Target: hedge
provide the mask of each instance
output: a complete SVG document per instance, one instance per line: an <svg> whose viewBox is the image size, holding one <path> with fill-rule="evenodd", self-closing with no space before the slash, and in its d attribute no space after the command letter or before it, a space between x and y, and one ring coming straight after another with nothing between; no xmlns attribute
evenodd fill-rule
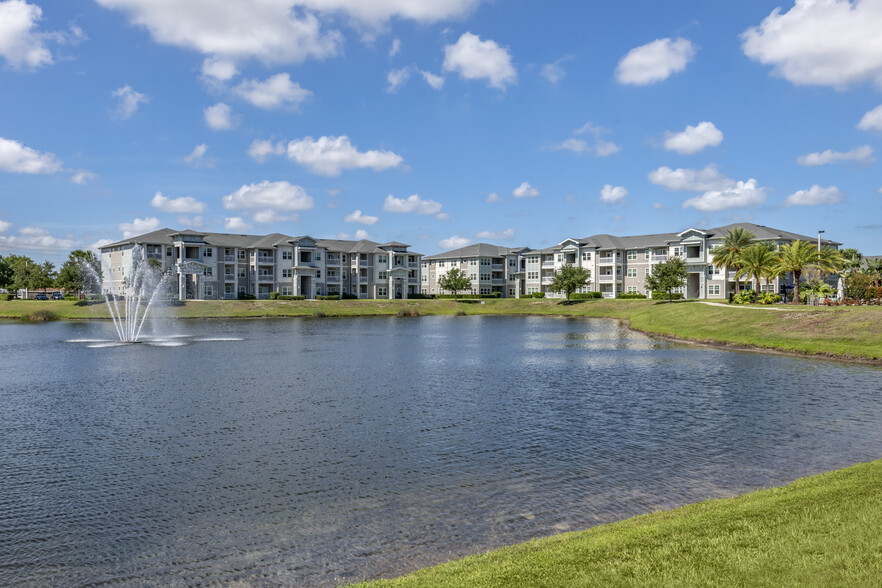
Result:
<svg viewBox="0 0 882 588"><path fill-rule="evenodd" d="M621 293L616 296L617 299L645 299L648 297L644 294L640 293L635 293Z"/></svg>
<svg viewBox="0 0 882 588"><path fill-rule="evenodd" d="M280 293L278 292L270 292L270 298L271 300L275 300L279 299L280 295Z"/></svg>
<svg viewBox="0 0 882 588"><path fill-rule="evenodd" d="M578 293L574 293L570 295L570 299L573 300L601 299L603 297L601 292L592 291L590 292Z"/></svg>
<svg viewBox="0 0 882 588"><path fill-rule="evenodd" d="M318 300L324 300L322 301L331 300L336 300L340 299L339 295L337 294L333 294L331 295L316 295L315 299Z"/></svg>
<svg viewBox="0 0 882 588"><path fill-rule="evenodd" d="M533 293L532 294L532 298L545 298L545 295L547 295L543 292L535 292Z"/></svg>
<svg viewBox="0 0 882 588"><path fill-rule="evenodd" d="M306 298L305 296L301 295L295 295L297 296L289 295L278 295L277 298L279 300L305 300ZM272 292L271 295L272 297Z"/></svg>
<svg viewBox="0 0 882 588"><path fill-rule="evenodd" d="M656 291L652 292L652 299L668 300L669 296L667 292L663 291ZM672 293L670 298L674 300L678 300L683 299L683 293Z"/></svg>
<svg viewBox="0 0 882 588"><path fill-rule="evenodd" d="M439 294L435 296L438 299L479 299L500 298L500 292L495 292L490 294L460 294L455 296L451 294Z"/></svg>

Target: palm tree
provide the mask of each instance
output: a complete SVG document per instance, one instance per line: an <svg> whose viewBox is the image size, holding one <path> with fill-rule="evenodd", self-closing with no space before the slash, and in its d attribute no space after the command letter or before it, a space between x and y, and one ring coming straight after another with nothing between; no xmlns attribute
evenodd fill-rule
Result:
<svg viewBox="0 0 882 588"><path fill-rule="evenodd" d="M861 253L857 250L853 248L838 250L843 260L843 266L840 273L843 283L844 291L848 292L848 281L852 274L854 272L860 269L863 263L863 258Z"/></svg>
<svg viewBox="0 0 882 588"><path fill-rule="evenodd" d="M740 226L736 226L728 231L721 246L717 248L714 252L712 260L714 265L718 267L724 267L724 288L726 293L728 293L728 274L729 268L739 268L739 256L742 249L748 246L755 237L754 233ZM737 278L736 277L736 292L739 288Z"/></svg>
<svg viewBox="0 0 882 588"><path fill-rule="evenodd" d="M769 283L768 276L772 269L778 262L778 257L768 243L756 243L742 249L738 258L739 268L735 275L736 281L744 276L753 277L755 281L757 294L760 290L760 281L761 277L767 277L767 284Z"/></svg>
<svg viewBox="0 0 882 588"><path fill-rule="evenodd" d="M805 268L818 260L818 254L813 244L807 241L796 240L788 244L781 245L779 252L779 261L776 267L776 273L783 274L789 272L793 274L794 283L793 298L793 304L800 304L799 291L799 283L801 275Z"/></svg>
<svg viewBox="0 0 882 588"><path fill-rule="evenodd" d="M878 287L879 285L880 277L882 277L882 257L872 259L867 259L865 263L865 268L864 272L874 276L874 286Z"/></svg>

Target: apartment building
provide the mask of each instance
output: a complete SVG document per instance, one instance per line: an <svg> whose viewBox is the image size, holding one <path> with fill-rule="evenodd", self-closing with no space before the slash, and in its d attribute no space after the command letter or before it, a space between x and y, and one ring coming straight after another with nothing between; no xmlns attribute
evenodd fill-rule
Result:
<svg viewBox="0 0 882 588"><path fill-rule="evenodd" d="M756 241L774 243L779 246L797 240L814 242L816 238L751 223L737 223L710 229L691 228L681 232L618 237L605 234L578 239L566 239L554 247L525 252L525 295L543 291L550 298L564 295L548 290L554 271L567 264L585 267L591 271L590 283L583 291L599 291L608 299L623 293L650 293L646 285L646 280L655 265L674 257L682 258L686 262L689 273L686 284L680 291L687 298L727 298L729 291L734 290L735 271L714 266L712 260L715 248L721 246L729 230L739 226L754 233ZM752 279L741 279L742 283L760 291L782 292L784 286L792 285L792 277L774 279L771 284L754 284ZM837 247L842 244L828 240L821 240L822 245Z"/></svg>
<svg viewBox="0 0 882 588"><path fill-rule="evenodd" d="M516 298L524 294L524 255L530 250L526 247L510 248L483 243L479 243L444 253L423 258L421 270L421 294L450 294L439 287L439 280L451 270L458 267L470 280L472 285L470 293L487 295L495 293L504 298Z"/></svg>
<svg viewBox="0 0 882 588"><path fill-rule="evenodd" d="M121 294L124 288L123 280L132 270L134 248L141 247L147 259L155 260L170 277L169 293L181 299L234 299L243 293L262 299L269 298L271 292L313 298L318 295L350 294L362 298L405 298L420 291L420 254L409 251L409 245L397 242L377 243L371 241L325 240L304 236L293 237L277 233L262 236L213 233L184 230L161 229L153 232L123 240L100 248L105 292Z"/></svg>

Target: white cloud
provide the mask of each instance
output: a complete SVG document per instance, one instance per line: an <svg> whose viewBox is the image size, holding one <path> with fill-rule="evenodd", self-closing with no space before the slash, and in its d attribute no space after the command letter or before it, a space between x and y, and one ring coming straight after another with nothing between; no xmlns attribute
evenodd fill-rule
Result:
<svg viewBox="0 0 882 588"><path fill-rule="evenodd" d="M671 191L702 191L725 190L735 186L735 181L723 175L715 165L711 164L702 169L679 168L674 170L665 165L647 174L651 184L660 185Z"/></svg>
<svg viewBox="0 0 882 588"><path fill-rule="evenodd" d="M410 67L404 67L399 69L389 71L386 76L387 84L386 92L390 93L395 93L400 87L406 83L410 76Z"/></svg>
<svg viewBox="0 0 882 588"><path fill-rule="evenodd" d="M161 222L156 217L146 217L142 219L136 217L131 223L122 223L118 225L118 229L123 232L124 239L158 230L161 226Z"/></svg>
<svg viewBox="0 0 882 588"><path fill-rule="evenodd" d="M358 229L355 233L355 238L358 240L366 240L371 239L371 236L366 230L362 229Z"/></svg>
<svg viewBox="0 0 882 588"><path fill-rule="evenodd" d="M278 0L262 2L218 2L214 0L97 0L103 7L124 11L133 24L146 28L156 42L193 50L231 62L253 58L268 63L299 63L308 58L323 58L335 55L341 46L342 36L338 31L323 32L316 16L294 7L307 5L312 0Z"/></svg>
<svg viewBox="0 0 882 588"><path fill-rule="evenodd" d="M19 230L17 235L4 236L0 235L0 243L10 249L18 249L33 250L50 253L72 249L80 243L70 236L62 237L56 237L51 235L47 230L36 227L26 227Z"/></svg>
<svg viewBox="0 0 882 588"><path fill-rule="evenodd" d="M435 90L439 90L443 87L445 80L442 76L439 76L432 73L424 70L420 70L420 72L425 81Z"/></svg>
<svg viewBox="0 0 882 588"><path fill-rule="evenodd" d="M203 76L219 82L225 82L230 80L235 77L239 73L235 63L231 61L215 57L208 57L203 61L202 70Z"/></svg>
<svg viewBox="0 0 882 588"><path fill-rule="evenodd" d="M185 163L194 168L209 167L209 168L214 167L214 161L210 158L206 158L205 155L208 149L208 145L203 143L196 146L191 153L184 158Z"/></svg>
<svg viewBox="0 0 882 588"><path fill-rule="evenodd" d="M423 200L418 194L414 194L405 199L401 198L397 198L390 194L385 198L383 206L384 211L392 213L414 213L420 215L437 215L442 214L442 204L436 201L430 200Z"/></svg>
<svg viewBox="0 0 882 588"><path fill-rule="evenodd" d="M316 140L310 137L289 142L287 150L288 158L302 165L314 173L331 177L339 176L344 169L370 168L376 171L396 167L404 160L401 156L390 151L381 151L373 150L365 152L358 152L356 147L351 144L348 137L344 135L339 137L323 136Z"/></svg>
<svg viewBox="0 0 882 588"><path fill-rule="evenodd" d="M135 91L131 86L127 85L112 92L112 97L119 99L114 113L115 117L124 120L129 118L136 113L141 104L149 102L152 98L145 94Z"/></svg>
<svg viewBox="0 0 882 588"><path fill-rule="evenodd" d="M838 152L829 149L823 152L816 152L801 156L797 158L797 162L801 165L810 166L816 166L823 165L845 161L854 161L865 164L871 163L875 160L872 147L868 145L864 145L853 149L847 152Z"/></svg>
<svg viewBox="0 0 882 588"><path fill-rule="evenodd" d="M464 236L454 235L453 236L443 239L438 242L439 247L445 250L457 249L469 245L472 241Z"/></svg>
<svg viewBox="0 0 882 588"><path fill-rule="evenodd" d="M345 232L338 232L336 236L337 239L344 240L349 240L351 237L351 235Z"/></svg>
<svg viewBox="0 0 882 588"><path fill-rule="evenodd" d="M227 231L240 234L244 233L250 229L252 226L240 217L228 217L224 219L224 229Z"/></svg>
<svg viewBox="0 0 882 588"><path fill-rule="evenodd" d="M519 198L531 198L540 196L540 192L532 186L527 182L523 182L521 185L514 189L512 193L514 197Z"/></svg>
<svg viewBox="0 0 882 588"><path fill-rule="evenodd" d="M666 209L666 206L660 202L656 202L651 206L656 210L662 210Z"/></svg>
<svg viewBox="0 0 882 588"><path fill-rule="evenodd" d="M664 142L664 149L671 151L675 151L681 154L693 154L709 146L717 146L723 141L723 134L712 122L704 121L695 126L688 125L684 131L677 133L666 133L666 138Z"/></svg>
<svg viewBox="0 0 882 588"><path fill-rule="evenodd" d="M867 131L872 130L882 131L882 105L880 105L864 114L857 126L858 129Z"/></svg>
<svg viewBox="0 0 882 588"><path fill-rule="evenodd" d="M234 193L224 196L222 200L224 208L233 210L248 209L288 211L308 210L314 208L314 201L301 186L293 185L286 181L271 182L265 181L256 184L244 185Z"/></svg>
<svg viewBox="0 0 882 588"><path fill-rule="evenodd" d="M574 135L590 134L595 139L591 145L583 139L570 138L558 143L542 148L550 151L566 150L572 151L575 153L588 153L599 157L603 157L614 154L621 150L620 146L602 139L602 135L610 132L606 129L588 122L580 128L573 131Z"/></svg>
<svg viewBox="0 0 882 588"><path fill-rule="evenodd" d="M279 222L297 222L300 216L296 213L285 215L280 214L274 210L262 210L253 214L252 219L256 222L263 224L267 224Z"/></svg>
<svg viewBox="0 0 882 588"><path fill-rule="evenodd" d="M177 218L177 223L181 226L194 229L198 229L204 227L204 220L202 216L198 216L190 217L183 216Z"/></svg>
<svg viewBox="0 0 882 588"><path fill-rule="evenodd" d="M674 40L670 38L662 38L631 50L619 61L616 72L617 80L623 84L645 85L654 83L664 80L674 73L682 71L695 55L696 49L688 39L679 38Z"/></svg>
<svg viewBox="0 0 882 588"><path fill-rule="evenodd" d="M71 179L72 182L79 185L83 185L92 180L98 178L97 174L94 173L87 170L76 170Z"/></svg>
<svg viewBox="0 0 882 588"><path fill-rule="evenodd" d="M845 199L845 195L835 186L823 188L818 185L813 185L809 190L799 190L787 196L784 202L784 206L791 206L798 205L811 206L825 204L832 204L840 202Z"/></svg>
<svg viewBox="0 0 882 588"><path fill-rule="evenodd" d="M623 186L613 186L609 184L605 184L601 190L601 201L610 204L618 202L624 199L628 195L628 190Z"/></svg>
<svg viewBox="0 0 882 588"><path fill-rule="evenodd" d="M787 13L776 7L758 26L747 29L741 36L743 52L749 57L765 65L771 65L773 74L798 85L817 85L841 88L870 81L882 88L882 45L879 34L882 29L882 3L875 0L797 0Z"/></svg>
<svg viewBox="0 0 882 588"><path fill-rule="evenodd" d="M259 163L263 163L266 159L268 155L281 155L285 153L286 149L284 142L273 143L271 140L254 140L247 151L248 155L253 159Z"/></svg>
<svg viewBox="0 0 882 588"><path fill-rule="evenodd" d="M517 74L511 63L511 58L507 49L501 47L491 40L481 41L479 36L466 31L455 44L444 46L445 57L443 67L443 71L458 72L462 78L471 80L480 79L486 79L490 86L505 90L506 85L515 83L517 79Z"/></svg>
<svg viewBox="0 0 882 588"><path fill-rule="evenodd" d="M394 38L391 44L389 51L389 57L391 58L395 56L400 53L401 47L401 42L399 38Z"/></svg>
<svg viewBox="0 0 882 588"><path fill-rule="evenodd" d="M4 220L0 219L0 233L4 233L7 230L12 226L12 223L7 221L2 221Z"/></svg>
<svg viewBox="0 0 882 588"><path fill-rule="evenodd" d="M372 225L378 222L379 218L375 216L363 215L361 210L355 210L355 211L345 216L343 220L348 223L358 223L368 225Z"/></svg>
<svg viewBox="0 0 882 588"><path fill-rule="evenodd" d="M53 153L42 153L25 146L17 141L0 137L0 170L15 173L38 174L53 174L62 170L62 164Z"/></svg>
<svg viewBox="0 0 882 588"><path fill-rule="evenodd" d="M490 193L485 200L486 203L491 203L498 202L502 200L498 193L493 192L495 193Z"/></svg>
<svg viewBox="0 0 882 588"><path fill-rule="evenodd" d="M204 118L207 125L214 130L228 130L234 128L237 124L233 117L232 110L226 103L218 103L204 109Z"/></svg>
<svg viewBox="0 0 882 588"><path fill-rule="evenodd" d="M395 17L413 20L424 23L428 23L466 15L480 0L433 0L429 1L399 0L297 0L293 2L289 0L287 4L297 4L313 10L327 12L343 12L356 19L366 24L376 26Z"/></svg>
<svg viewBox="0 0 882 588"><path fill-rule="evenodd" d="M111 239L104 238L96 241L89 245L88 248L91 251L97 254L100 253L100 249L105 246L115 242L115 241Z"/></svg>
<svg viewBox="0 0 882 588"><path fill-rule="evenodd" d="M476 237L480 239L497 240L505 240L510 239L514 236L515 232L515 228L508 228L508 229L497 231L481 231L476 233Z"/></svg>
<svg viewBox="0 0 882 588"><path fill-rule="evenodd" d="M149 204L162 212L190 214L203 212L206 208L206 204L190 196L186 196L173 199L163 196L161 192L157 191Z"/></svg>
<svg viewBox="0 0 882 588"><path fill-rule="evenodd" d="M61 33L47 33L36 30L38 22L42 19L42 9L34 4L29 4L23 0L10 0L0 3L0 54L10 66L17 69L25 68L35 68L53 63L53 55L47 46L49 42L63 43L72 39L68 36ZM84 37L79 29L72 27L75 38L79 36Z"/></svg>
<svg viewBox="0 0 882 588"><path fill-rule="evenodd" d="M723 190L714 190L708 191L701 195L687 200L683 202L683 208L692 207L701 211L717 211L763 204L766 199L766 188L757 186L756 180L752 178L745 182L739 181L733 186Z"/></svg>
<svg viewBox="0 0 882 588"><path fill-rule="evenodd" d="M566 71L560 64L570 60L574 57L572 55L568 55L559 59L552 63L542 65L540 69L539 74L553 84L559 83L566 75Z"/></svg>
<svg viewBox="0 0 882 588"><path fill-rule="evenodd" d="M233 89L234 93L256 107L268 110L287 106L296 109L312 95L311 91L303 88L296 82L292 82L288 73L279 73L261 82L253 79L243 81Z"/></svg>

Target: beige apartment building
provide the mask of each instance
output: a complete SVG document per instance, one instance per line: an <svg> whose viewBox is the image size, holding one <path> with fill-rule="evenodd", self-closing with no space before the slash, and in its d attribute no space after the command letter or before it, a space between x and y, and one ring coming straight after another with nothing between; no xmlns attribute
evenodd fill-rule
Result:
<svg viewBox="0 0 882 588"><path fill-rule="evenodd" d="M453 268L459 268L471 281L471 294L479 294L490 295L495 293L504 298L516 298L524 294L524 254L530 250L526 247L514 248L503 247L483 243L479 243L440 254L423 258L421 272L421 293L430 295L435 294L449 294L440 288L439 281Z"/></svg>
<svg viewBox="0 0 882 588"><path fill-rule="evenodd" d="M147 258L156 260L170 277L169 293L181 299L236 299L241 294L253 295L260 299L269 298L271 292L313 298L318 295L353 295L359 298L405 298L420 291L420 254L408 250L410 245L394 242L381 244L370 241L324 240L305 236L293 237L277 233L262 236L213 233L184 230L161 229L153 232L123 240L100 248L105 292L120 294L124 288L123 278L131 273L134 248L141 247Z"/></svg>

